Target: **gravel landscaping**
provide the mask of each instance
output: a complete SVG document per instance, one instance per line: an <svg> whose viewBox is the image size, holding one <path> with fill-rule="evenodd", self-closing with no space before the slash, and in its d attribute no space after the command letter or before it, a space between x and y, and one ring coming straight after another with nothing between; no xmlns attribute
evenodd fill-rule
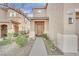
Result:
<svg viewBox="0 0 79 59"><path fill-rule="evenodd" d="M51 41L43 39L47 50L47 52L49 56L54 55L63 55L63 54L58 48L51 45L52 44L53 44ZM54 47L54 48L53 49L53 47Z"/></svg>
<svg viewBox="0 0 79 59"><path fill-rule="evenodd" d="M13 43L2 46L0 46L0 56L28 56L32 47L33 44L35 40L34 39L30 39L30 41L26 44L27 45L23 47L19 47L14 41Z"/></svg>

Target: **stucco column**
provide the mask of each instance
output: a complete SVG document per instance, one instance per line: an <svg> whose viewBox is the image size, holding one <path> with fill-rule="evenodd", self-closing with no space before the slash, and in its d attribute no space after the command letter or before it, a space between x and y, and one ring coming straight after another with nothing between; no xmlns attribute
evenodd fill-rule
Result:
<svg viewBox="0 0 79 59"><path fill-rule="evenodd" d="M1 24L0 26L0 38L1 36Z"/></svg>
<svg viewBox="0 0 79 59"><path fill-rule="evenodd" d="M45 21L43 22L45 22L44 25L44 32L47 33L48 33L48 24L49 26L48 22L50 21L47 20Z"/></svg>
<svg viewBox="0 0 79 59"><path fill-rule="evenodd" d="M10 23L9 22L8 26L7 30L8 28L8 33L10 33L14 32L14 28L12 23Z"/></svg>

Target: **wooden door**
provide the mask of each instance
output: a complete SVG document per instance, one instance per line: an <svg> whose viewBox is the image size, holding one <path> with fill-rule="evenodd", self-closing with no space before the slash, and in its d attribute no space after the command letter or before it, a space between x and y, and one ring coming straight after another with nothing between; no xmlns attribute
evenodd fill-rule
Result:
<svg viewBox="0 0 79 59"><path fill-rule="evenodd" d="M35 24L35 32L37 36L39 36L43 34L44 30L44 21L36 21Z"/></svg>

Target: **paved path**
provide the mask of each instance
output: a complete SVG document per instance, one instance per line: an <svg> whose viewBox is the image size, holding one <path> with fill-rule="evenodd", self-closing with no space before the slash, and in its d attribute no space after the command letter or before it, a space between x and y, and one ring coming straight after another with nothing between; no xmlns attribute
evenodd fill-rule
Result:
<svg viewBox="0 0 79 59"><path fill-rule="evenodd" d="M30 53L30 56L47 56L47 53L45 45L42 38L41 37L37 37L35 42Z"/></svg>

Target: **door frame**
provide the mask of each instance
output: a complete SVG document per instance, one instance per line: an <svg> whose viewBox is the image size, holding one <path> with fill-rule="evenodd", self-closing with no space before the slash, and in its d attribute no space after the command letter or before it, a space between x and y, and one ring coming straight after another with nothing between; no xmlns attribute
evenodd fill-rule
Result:
<svg viewBox="0 0 79 59"><path fill-rule="evenodd" d="M44 27L45 23L45 21L37 21L33 22L35 23L35 34L36 36L40 36L43 34L45 28L44 29L45 25ZM42 33L41 35L40 35L37 33L36 32L37 31L38 32L38 30L36 30L36 25L37 26L41 24L42 23L43 28L41 29Z"/></svg>

